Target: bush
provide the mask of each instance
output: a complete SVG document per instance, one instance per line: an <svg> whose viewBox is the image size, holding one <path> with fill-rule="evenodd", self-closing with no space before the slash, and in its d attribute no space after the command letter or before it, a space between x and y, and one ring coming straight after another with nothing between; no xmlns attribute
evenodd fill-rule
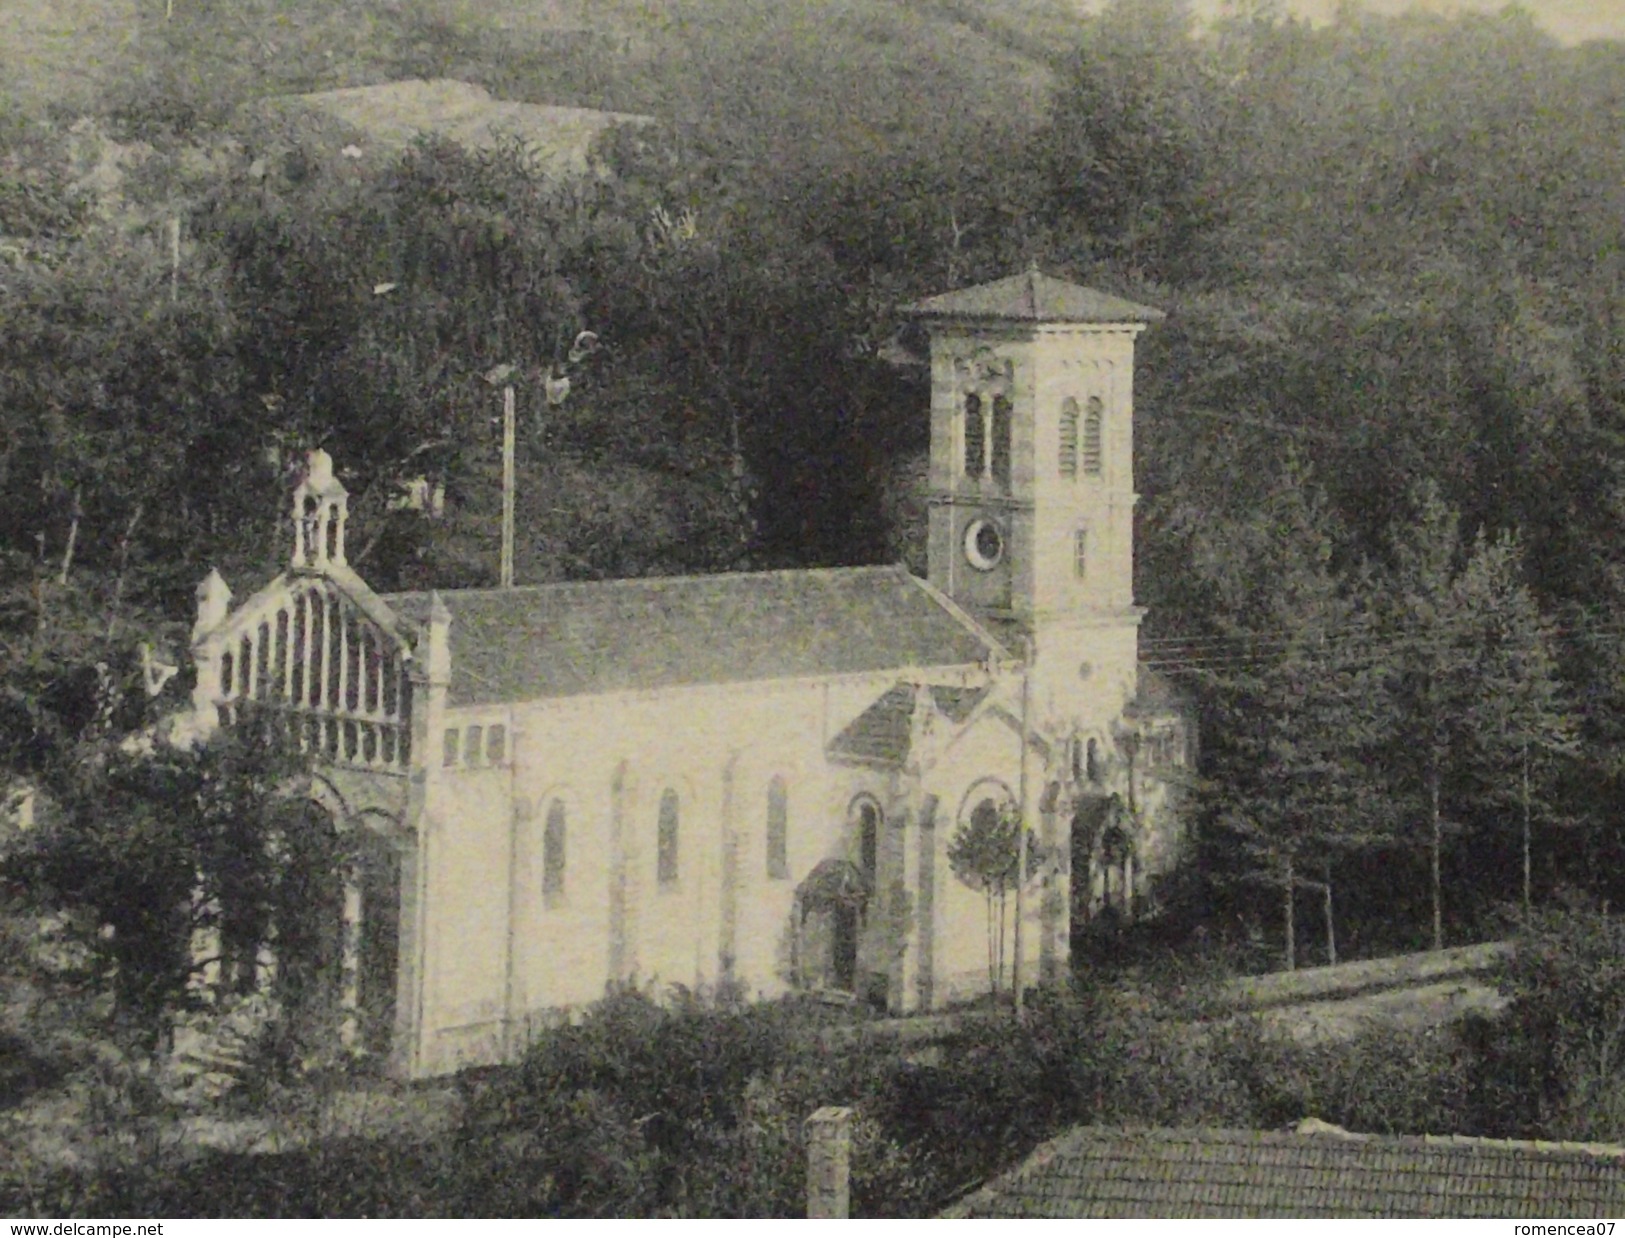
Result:
<svg viewBox="0 0 1625 1238"><path fill-rule="evenodd" d="M1539 914L1522 934L1499 979L1508 1006L1502 1017L1505 1036L1488 1038L1481 1098L1486 1120L1548 1138L1616 1142L1625 1136L1625 1087L1619 1065L1625 1058L1625 921L1591 909L1579 908L1567 912Z"/></svg>
<svg viewBox="0 0 1625 1238"><path fill-rule="evenodd" d="M276 1215L796 1217L805 1212L806 1117L827 1104L853 1107L851 1206L858 1216L929 1216L1071 1124L1273 1128L1315 1116L1360 1132L1476 1134L1495 1094L1485 1076L1485 1040L1448 1031L1378 1031L1335 1045L1304 1044L1252 1016L1201 1023L1188 993L1177 1000L1068 989L1035 991L1019 1020L1005 1010L967 1014L947 1037L921 1045L849 1023L832 1031L829 1011L796 1000L754 1005L679 991L668 1005L631 989L613 993L573 1024L543 1032L519 1065L463 1075L465 1111L453 1134L415 1144L331 1141L277 1156L202 1158L159 1174L128 1169L32 1184L28 1198L52 1199L56 1214Z"/></svg>
<svg viewBox="0 0 1625 1238"><path fill-rule="evenodd" d="M1227 1124L1268 1129L1294 1124L1306 1117L1316 1117L1354 1131L1389 1134L1477 1133L1468 1119L1472 1063L1467 1040L1451 1027L1420 1030L1373 1029L1350 1040L1333 1043L1303 1043L1250 1017L1214 1034L1209 1051L1218 1075L1230 1083L1233 1111Z"/></svg>

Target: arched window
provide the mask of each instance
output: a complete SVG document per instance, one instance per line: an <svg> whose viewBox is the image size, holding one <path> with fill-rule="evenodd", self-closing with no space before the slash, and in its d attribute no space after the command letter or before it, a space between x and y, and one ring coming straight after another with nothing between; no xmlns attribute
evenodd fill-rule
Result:
<svg viewBox="0 0 1625 1238"><path fill-rule="evenodd" d="M1078 455L1080 410L1076 400L1070 397L1062 402L1059 426L1058 461L1059 475L1064 478L1075 478L1078 470Z"/></svg>
<svg viewBox="0 0 1625 1238"><path fill-rule="evenodd" d="M984 470L985 440L982 401L978 395L973 393L965 396L964 419L964 472L967 477L980 479Z"/></svg>
<svg viewBox="0 0 1625 1238"><path fill-rule="evenodd" d="M1011 481L1012 437L1012 402L1006 395L997 395L992 401L991 434L991 474L994 481L1007 490Z"/></svg>
<svg viewBox="0 0 1625 1238"><path fill-rule="evenodd" d="M1087 742L1085 761L1085 773L1088 780L1092 783L1099 784L1103 779L1103 771L1098 744L1094 738L1090 738Z"/></svg>
<svg viewBox="0 0 1625 1238"><path fill-rule="evenodd" d="M1074 738L1070 745L1071 768L1072 780L1076 782L1082 782L1084 778L1083 747L1081 739Z"/></svg>
<svg viewBox="0 0 1625 1238"><path fill-rule="evenodd" d="M879 806L871 799L864 797L856 801L853 808L858 845L860 867L872 884L876 876L878 864L878 853L882 816Z"/></svg>
<svg viewBox="0 0 1625 1238"><path fill-rule="evenodd" d="M981 778L967 790L958 808L955 838L950 841L950 865L957 873L959 861L952 858L953 851L965 848L960 860L969 860L974 869L996 856L997 852L981 852L984 846L997 848L1001 839L1009 840L1019 815L1018 801L1011 788L998 778ZM964 836L963 831L969 831L969 837Z"/></svg>
<svg viewBox="0 0 1625 1238"><path fill-rule="evenodd" d="M1103 405L1099 397L1089 397L1083 423L1082 444L1082 460L1084 473L1088 476L1100 476L1103 469Z"/></svg>
<svg viewBox="0 0 1625 1238"><path fill-rule="evenodd" d="M562 801L554 800L548 809L543 836L542 879L544 906L555 907L562 899L565 887L566 857L566 809Z"/></svg>
<svg viewBox="0 0 1625 1238"><path fill-rule="evenodd" d="M767 799L766 842L766 874L769 879L787 879L789 875L787 847L788 813L787 791L784 779L776 775L769 784Z"/></svg>
<svg viewBox="0 0 1625 1238"><path fill-rule="evenodd" d="M668 787L662 794L659 806L657 852L657 876L660 886L674 885L678 879L679 839L679 804L676 792Z"/></svg>

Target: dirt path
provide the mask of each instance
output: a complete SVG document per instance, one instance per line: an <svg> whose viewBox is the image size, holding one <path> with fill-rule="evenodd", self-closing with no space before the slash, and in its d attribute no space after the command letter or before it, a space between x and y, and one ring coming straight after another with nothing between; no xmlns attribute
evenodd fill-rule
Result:
<svg viewBox="0 0 1625 1238"><path fill-rule="evenodd" d="M1375 1027L1411 1031L1440 1026L1471 1012L1492 1013L1504 1003L1493 986L1471 977L1453 979L1427 985L1376 992L1339 1000L1327 1000L1273 1008L1261 1014L1265 1023L1306 1041L1345 1041Z"/></svg>

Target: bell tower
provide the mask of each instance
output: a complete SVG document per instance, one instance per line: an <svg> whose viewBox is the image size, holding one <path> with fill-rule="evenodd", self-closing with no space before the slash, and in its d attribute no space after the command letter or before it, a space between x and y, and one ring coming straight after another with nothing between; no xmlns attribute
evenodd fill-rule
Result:
<svg viewBox="0 0 1625 1238"><path fill-rule="evenodd" d="M1135 338L1162 312L1043 275L1035 268L1019 276L934 297L909 308L930 330L932 383L928 574L930 582L1017 646L1030 641L1038 703L1058 723L1075 726L1103 710L1113 715L1135 691L1139 611L1133 600L1133 367Z"/></svg>
<svg viewBox="0 0 1625 1238"><path fill-rule="evenodd" d="M315 449L308 453L305 473L293 496L293 520L294 544L291 565L295 568L320 568L329 564L345 567L345 526L347 522L347 492L334 474L332 460L326 451Z"/></svg>

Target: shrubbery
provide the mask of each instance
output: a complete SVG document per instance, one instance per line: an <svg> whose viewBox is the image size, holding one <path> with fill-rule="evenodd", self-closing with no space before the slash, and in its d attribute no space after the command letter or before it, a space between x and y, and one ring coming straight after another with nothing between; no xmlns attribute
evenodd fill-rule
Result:
<svg viewBox="0 0 1625 1238"><path fill-rule="evenodd" d="M607 997L576 1023L545 1031L519 1066L467 1073L462 1118L453 1133L415 1143L329 1142L275 1156L212 1156L173 1167L170 1173L113 1172L80 1182L84 1204L57 1210L187 1215L606 1216L798 1216L805 1210L805 1118L826 1104L853 1106L852 1201L857 1216L928 1216L1072 1123L1277 1127L1314 1115L1361 1131L1466 1131L1471 1058L1453 1033L1373 1033L1349 1045L1306 1047L1250 1018L1205 1027L1189 1021L1189 1005L1068 991L1036 993L1019 1023L1006 1011L967 1014L948 1038L921 1047L862 1026L832 1026L828 1011L796 1001L751 1006L686 994L665 1005L635 990ZM74 1197L62 1180L33 1187L53 1200Z"/></svg>
<svg viewBox="0 0 1625 1238"><path fill-rule="evenodd" d="M946 1035L924 1042L804 1000L748 1005L731 996L679 992L667 1002L631 988L612 993L573 1023L545 1030L519 1065L464 1073L458 1124L446 1134L418 1139L318 1141L279 1155L216 1155L181 1162L159 1142L149 1142L140 1165L97 1157L91 1170L75 1175L0 1169L0 1212L198 1216L617 1216L792 1217L805 1211L806 1117L828 1104L854 1109L851 1206L859 1216L929 1216L1071 1124L1279 1129L1311 1116L1360 1132L1618 1140L1610 1029L1624 1024L1625 986L1616 981L1620 930L1606 918L1580 915L1536 924L1507 969L1503 987L1511 1003L1501 1017L1418 1031L1379 1027L1339 1042L1301 1041L1260 1016L1229 1016L1196 985L1150 997L1093 985L1034 992L1019 1018L1006 1010L968 1012Z"/></svg>

